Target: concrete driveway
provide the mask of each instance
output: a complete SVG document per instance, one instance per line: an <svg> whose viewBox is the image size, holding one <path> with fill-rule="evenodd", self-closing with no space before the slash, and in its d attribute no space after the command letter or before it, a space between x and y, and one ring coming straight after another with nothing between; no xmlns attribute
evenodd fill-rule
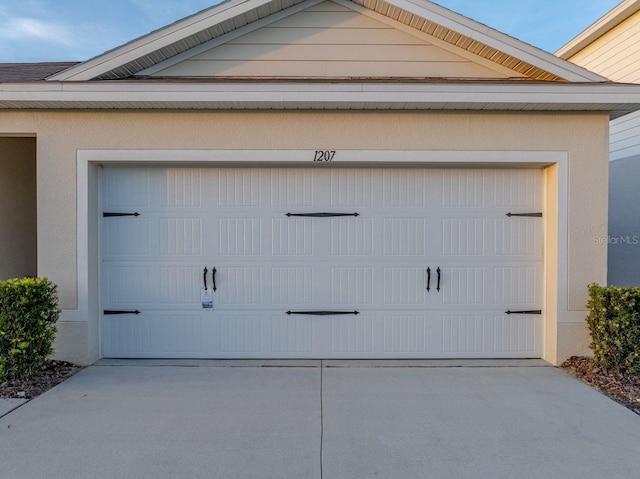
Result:
<svg viewBox="0 0 640 479"><path fill-rule="evenodd" d="M640 417L558 370L538 361L465 361L352 362L320 361L263 362L237 361L103 361L0 419L0 465L2 478L85 478L257 478L333 478L340 479L377 478L637 478L640 467Z"/></svg>

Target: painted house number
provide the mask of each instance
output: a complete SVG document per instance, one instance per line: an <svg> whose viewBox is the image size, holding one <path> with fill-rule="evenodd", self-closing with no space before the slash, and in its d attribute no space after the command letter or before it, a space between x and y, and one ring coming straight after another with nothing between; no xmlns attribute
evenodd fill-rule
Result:
<svg viewBox="0 0 640 479"><path fill-rule="evenodd" d="M332 162L336 154L336 150L316 150L315 153L313 162Z"/></svg>

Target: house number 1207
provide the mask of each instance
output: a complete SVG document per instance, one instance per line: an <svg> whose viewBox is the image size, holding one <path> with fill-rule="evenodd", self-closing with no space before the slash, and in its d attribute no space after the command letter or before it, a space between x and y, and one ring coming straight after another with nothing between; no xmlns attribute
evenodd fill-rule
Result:
<svg viewBox="0 0 640 479"><path fill-rule="evenodd" d="M315 153L313 162L331 162L334 158L336 154L336 151L332 151L328 150L325 151L321 150L316 150Z"/></svg>

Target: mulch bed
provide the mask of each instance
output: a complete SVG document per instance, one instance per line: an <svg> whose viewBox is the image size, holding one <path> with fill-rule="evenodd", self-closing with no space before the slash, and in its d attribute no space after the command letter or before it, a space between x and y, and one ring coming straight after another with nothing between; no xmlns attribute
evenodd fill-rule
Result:
<svg viewBox="0 0 640 479"><path fill-rule="evenodd" d="M69 362L50 360L37 375L30 379L26 380L13 380L0 383L0 398L9 399L14 398L31 399L47 391L68 378L83 368Z"/></svg>
<svg viewBox="0 0 640 479"><path fill-rule="evenodd" d="M632 374L628 374L615 371L608 371L594 365L590 359L582 357L572 357L561 365L561 368L585 383L591 385L610 398L623 405L634 412L640 415L640 373Z"/></svg>

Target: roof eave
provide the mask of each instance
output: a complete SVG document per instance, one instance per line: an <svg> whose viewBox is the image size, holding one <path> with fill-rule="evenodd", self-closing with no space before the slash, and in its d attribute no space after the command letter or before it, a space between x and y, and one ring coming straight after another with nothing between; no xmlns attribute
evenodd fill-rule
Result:
<svg viewBox="0 0 640 479"><path fill-rule="evenodd" d="M0 84L0 109L107 109L138 110L142 109L203 110L259 110L263 109L284 110L348 109L352 110L523 111L609 112L616 116L640 110L640 85L614 84L566 84L478 82L436 83L171 83L120 82L87 82L71 83L57 82L22 84Z"/></svg>

